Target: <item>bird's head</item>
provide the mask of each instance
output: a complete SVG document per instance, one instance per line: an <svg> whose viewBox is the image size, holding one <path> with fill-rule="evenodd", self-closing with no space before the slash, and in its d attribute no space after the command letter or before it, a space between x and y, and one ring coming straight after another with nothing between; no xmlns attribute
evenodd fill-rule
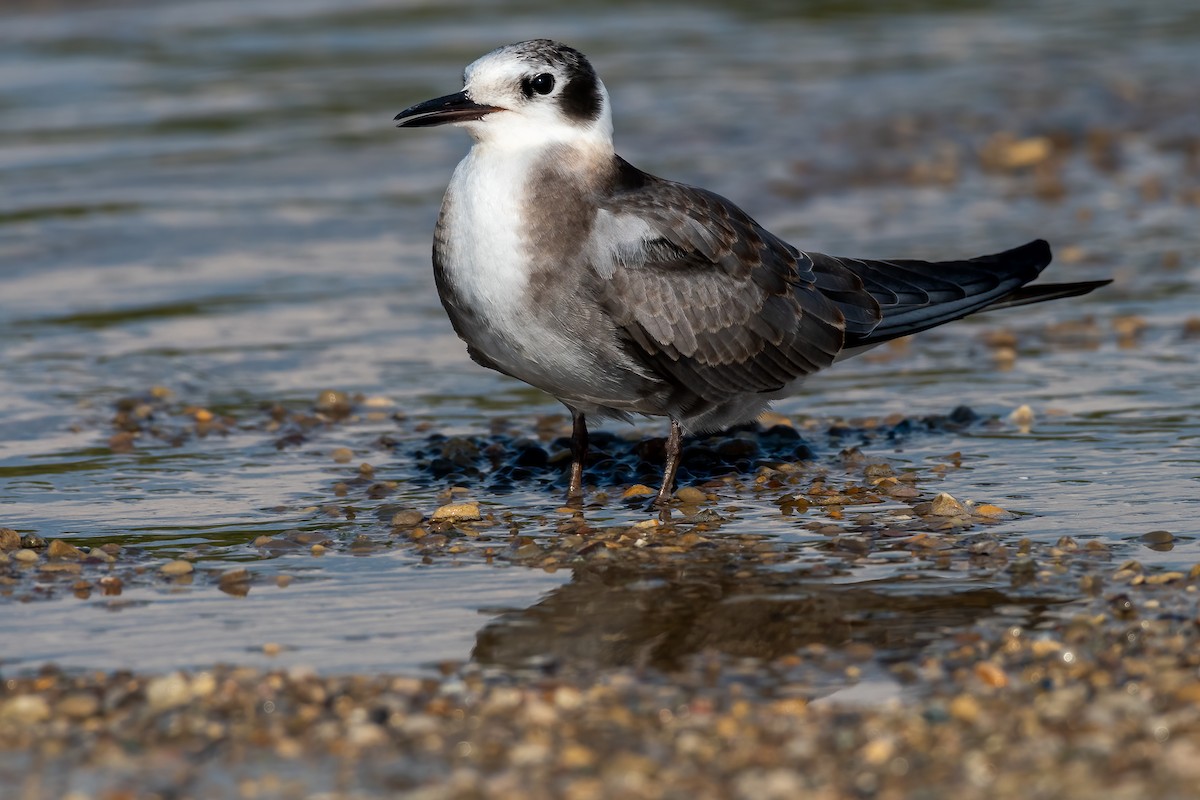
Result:
<svg viewBox="0 0 1200 800"><path fill-rule="evenodd" d="M552 40L540 39L503 46L481 57L465 69L463 91L413 105L395 116L397 127L424 127L451 123L465 127L477 142L507 148L536 147L557 144L591 144L611 148L612 126L607 92L587 59L577 50Z"/></svg>

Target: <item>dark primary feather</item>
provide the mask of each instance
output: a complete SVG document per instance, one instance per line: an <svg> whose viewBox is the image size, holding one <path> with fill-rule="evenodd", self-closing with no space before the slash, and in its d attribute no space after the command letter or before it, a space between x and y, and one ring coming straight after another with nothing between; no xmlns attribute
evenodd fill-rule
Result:
<svg viewBox="0 0 1200 800"><path fill-rule="evenodd" d="M655 235L634 258L619 259L611 280L602 285L602 305L627 339L627 351L644 366L674 384L688 414L748 393L777 391L793 381L832 364L843 349L868 346L939 325L994 305L1007 306L1084 293L1105 282L1020 288L1037 277L1051 259L1048 244L1039 240L1006 252L967 260L942 262L861 260L801 252L767 231L729 201L711 192L652 177L621 161L606 209L611 213L636 215L649 223Z"/></svg>

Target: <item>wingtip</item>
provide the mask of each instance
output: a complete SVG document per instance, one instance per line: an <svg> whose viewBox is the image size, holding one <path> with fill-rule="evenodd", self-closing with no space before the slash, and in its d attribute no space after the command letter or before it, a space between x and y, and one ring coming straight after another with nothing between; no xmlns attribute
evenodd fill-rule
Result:
<svg viewBox="0 0 1200 800"><path fill-rule="evenodd" d="M1030 256L1039 261L1044 261L1044 265L1048 265L1051 261L1053 257L1052 249L1048 241L1044 239L1038 238L1028 243L1024 247L1028 252Z"/></svg>

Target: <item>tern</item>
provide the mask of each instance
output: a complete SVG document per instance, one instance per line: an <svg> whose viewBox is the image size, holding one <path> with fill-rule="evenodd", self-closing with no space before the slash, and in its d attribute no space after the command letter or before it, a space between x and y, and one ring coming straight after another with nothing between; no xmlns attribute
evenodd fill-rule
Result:
<svg viewBox="0 0 1200 800"><path fill-rule="evenodd" d="M609 94L588 60L577 49L540 38L499 47L466 67L461 91L411 106L394 117L397 127L460 126L475 143L453 173L440 210L433 241L433 273L441 302L473 361L548 392L569 408L573 422L568 499L582 498L588 417L664 416L670 420L663 480L653 504L664 507L671 501L684 431L710 432L755 419L774 400L796 393L807 376L868 348L979 312L1086 294L1109 281L1029 285L1051 261L1049 245L1041 239L998 254L956 261L863 260L802 251L769 232L731 201L709 191L653 176L631 165L615 153Z"/></svg>

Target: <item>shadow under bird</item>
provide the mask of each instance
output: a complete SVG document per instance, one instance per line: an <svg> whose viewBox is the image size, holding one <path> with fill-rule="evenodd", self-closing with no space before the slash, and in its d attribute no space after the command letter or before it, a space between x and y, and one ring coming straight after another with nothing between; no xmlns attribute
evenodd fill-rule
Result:
<svg viewBox="0 0 1200 800"><path fill-rule="evenodd" d="M575 49L543 38L499 47L466 67L462 91L414 105L395 116L397 126L412 128L451 124L466 128L475 144L455 170L444 198L434 235L433 267L438 293L454 328L475 361L541 389L565 403L574 418L569 498L581 497L587 442L586 416L664 415L670 419L664 476L655 504L668 503L679 463L683 430L710 431L755 419L773 400L796 393L805 377L870 347L982 311L1081 295L1109 281L1029 285L1052 260L1048 243L1038 240L1005 252L959 261L865 260L801 251L771 233L731 202L715 193L649 175L614 153L609 95L587 59Z"/></svg>

